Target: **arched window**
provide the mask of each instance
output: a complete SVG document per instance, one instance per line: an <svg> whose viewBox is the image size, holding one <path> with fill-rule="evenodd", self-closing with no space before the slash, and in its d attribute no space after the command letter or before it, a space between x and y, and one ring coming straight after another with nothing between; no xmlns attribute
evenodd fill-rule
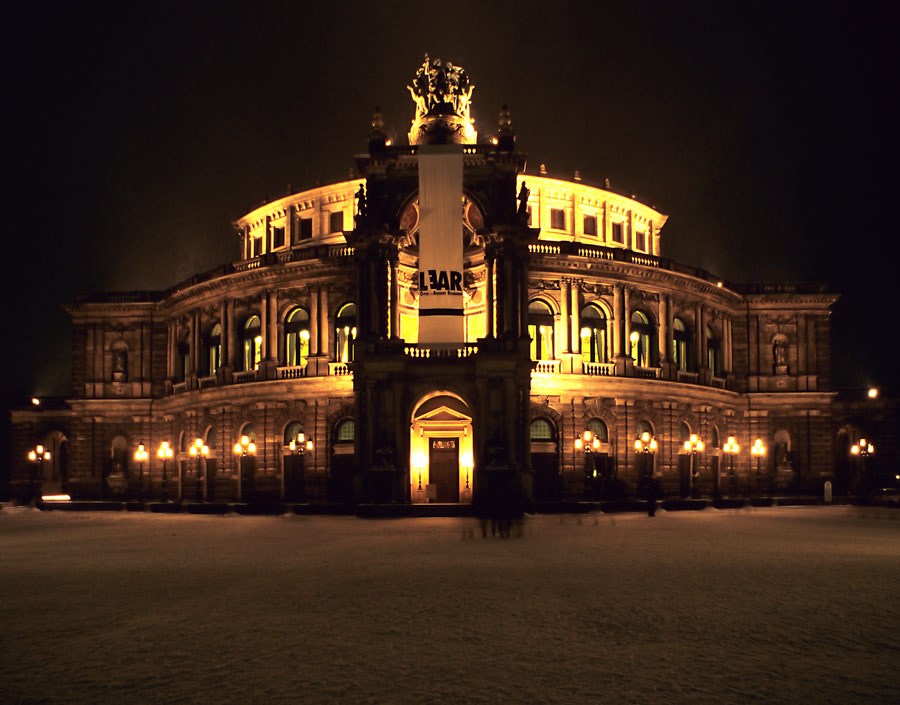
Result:
<svg viewBox="0 0 900 705"><path fill-rule="evenodd" d="M285 428L283 439L283 445L288 446L292 440L293 441L299 444L299 437L303 432L303 427L301 423L297 421L291 421Z"/></svg>
<svg viewBox="0 0 900 705"><path fill-rule="evenodd" d="M683 447L684 442L690 440L691 432L690 428L686 422L681 422L679 428L679 444Z"/></svg>
<svg viewBox="0 0 900 705"><path fill-rule="evenodd" d="M691 334L684 322L681 318L676 317L673 321L673 361L678 371L686 372L690 369L691 351Z"/></svg>
<svg viewBox="0 0 900 705"><path fill-rule="evenodd" d="M642 311L634 311L631 317L631 325L630 342L631 356L637 366L644 367L650 367L652 363L652 356L653 350L652 346L653 330L648 318Z"/></svg>
<svg viewBox="0 0 900 705"><path fill-rule="evenodd" d="M243 367L244 371L256 370L261 360L261 342L262 342L260 318L255 315L251 315L244 324L242 331Z"/></svg>
<svg viewBox="0 0 900 705"><path fill-rule="evenodd" d="M715 425L711 425L709 433L710 433L709 442L708 444L710 448L720 448L720 439L718 427Z"/></svg>
<svg viewBox="0 0 900 705"><path fill-rule="evenodd" d="M603 311L595 305L586 305L581 312L581 329L580 333L582 358L584 363L608 363L607 346L607 320Z"/></svg>
<svg viewBox="0 0 900 705"><path fill-rule="evenodd" d="M215 375L221 363L221 329L220 324L216 323L211 329L205 340L205 359L206 367L205 371L207 375Z"/></svg>
<svg viewBox="0 0 900 705"><path fill-rule="evenodd" d="M357 312L355 303L348 303L341 307L335 319L335 362L352 362L354 358L354 344L357 332Z"/></svg>
<svg viewBox="0 0 900 705"><path fill-rule="evenodd" d="M246 423L241 429L240 433L238 435L238 441L244 436L248 436L249 441L256 443L257 437L255 433L255 429L252 423Z"/></svg>
<svg viewBox="0 0 900 705"><path fill-rule="evenodd" d="M218 440L218 435L217 430L215 426L210 426L207 430L206 435L206 439L205 443L210 450L217 448Z"/></svg>
<svg viewBox="0 0 900 705"><path fill-rule="evenodd" d="M532 421L530 432L530 439L533 441L551 441L555 439L555 434L553 425L546 419L543 418L539 418Z"/></svg>
<svg viewBox="0 0 900 705"><path fill-rule="evenodd" d="M636 429L636 437L639 438L645 433L647 433L651 436L655 435L654 434L652 425L645 419L643 419L638 422Z"/></svg>
<svg viewBox="0 0 900 705"><path fill-rule="evenodd" d="M352 443L355 438L355 423L353 419L343 419L337 426L335 430L335 443Z"/></svg>
<svg viewBox="0 0 900 705"><path fill-rule="evenodd" d="M554 348L553 337L554 321L552 311L548 305L541 301L532 301L528 307L528 330L531 341L531 360L549 360L554 359Z"/></svg>
<svg viewBox="0 0 900 705"><path fill-rule="evenodd" d="M285 365L290 366L305 366L309 353L310 332L309 327L309 315L303 308L297 307L288 314L285 324Z"/></svg>
<svg viewBox="0 0 900 705"><path fill-rule="evenodd" d="M719 339L715 336L711 327L706 326L705 334L707 349L707 366L713 376L721 376L721 347Z"/></svg>
<svg viewBox="0 0 900 705"><path fill-rule="evenodd" d="M608 429L604 421L598 418L594 418L589 421L587 428L592 434L592 436L597 438L602 443L608 443L609 441Z"/></svg>

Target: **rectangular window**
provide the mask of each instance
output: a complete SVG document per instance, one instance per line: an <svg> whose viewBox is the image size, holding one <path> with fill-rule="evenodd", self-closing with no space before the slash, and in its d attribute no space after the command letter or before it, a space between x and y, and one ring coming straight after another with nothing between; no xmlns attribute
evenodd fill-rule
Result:
<svg viewBox="0 0 900 705"><path fill-rule="evenodd" d="M299 218L298 240L303 240L312 238L312 218Z"/></svg>
<svg viewBox="0 0 900 705"><path fill-rule="evenodd" d="M279 248L284 246L285 242L285 229L282 227L274 227L273 230L272 241L272 245L273 249Z"/></svg>
<svg viewBox="0 0 900 705"><path fill-rule="evenodd" d="M551 217L551 228L558 230L566 230L566 224L565 211L561 209L551 209L550 213Z"/></svg>
<svg viewBox="0 0 900 705"><path fill-rule="evenodd" d="M261 252L262 239L254 236L250 238L250 247L249 258L253 258L259 256Z"/></svg>
<svg viewBox="0 0 900 705"><path fill-rule="evenodd" d="M646 245L647 237L645 231L635 231L635 249L643 252L647 252L647 243Z"/></svg>
<svg viewBox="0 0 900 705"><path fill-rule="evenodd" d="M335 211L330 214L329 219L329 232L331 233L342 232L344 227L344 215L342 211Z"/></svg>
<svg viewBox="0 0 900 705"><path fill-rule="evenodd" d="M611 238L613 242L622 243L624 242L624 224L621 222L614 222L611 224L612 232L612 238Z"/></svg>
<svg viewBox="0 0 900 705"><path fill-rule="evenodd" d="M597 236L597 220L595 216L584 216L584 234L588 235Z"/></svg>
<svg viewBox="0 0 900 705"><path fill-rule="evenodd" d="M527 222L529 227L533 227L534 226L533 219L533 215L531 206L528 206L527 211Z"/></svg>

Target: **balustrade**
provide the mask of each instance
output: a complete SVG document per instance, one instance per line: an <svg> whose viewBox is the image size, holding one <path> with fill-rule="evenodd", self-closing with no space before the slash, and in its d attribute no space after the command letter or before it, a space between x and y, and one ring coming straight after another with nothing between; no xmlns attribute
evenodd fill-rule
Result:
<svg viewBox="0 0 900 705"><path fill-rule="evenodd" d="M234 383L237 384L255 381L256 377L256 370L250 370L248 371L239 371L234 373Z"/></svg>
<svg viewBox="0 0 900 705"><path fill-rule="evenodd" d="M584 362L582 366L583 370L583 374L594 376L615 376L615 363Z"/></svg>
<svg viewBox="0 0 900 705"><path fill-rule="evenodd" d="M277 375L278 379L293 379L307 377L307 365L301 365L299 366L286 366L277 368Z"/></svg>

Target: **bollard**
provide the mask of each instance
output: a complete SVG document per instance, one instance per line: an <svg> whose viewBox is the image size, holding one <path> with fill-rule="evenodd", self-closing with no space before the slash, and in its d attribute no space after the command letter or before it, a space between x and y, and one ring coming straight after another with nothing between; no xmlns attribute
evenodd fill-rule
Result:
<svg viewBox="0 0 900 705"><path fill-rule="evenodd" d="M832 501L832 484L829 480L824 483L824 502L829 505Z"/></svg>

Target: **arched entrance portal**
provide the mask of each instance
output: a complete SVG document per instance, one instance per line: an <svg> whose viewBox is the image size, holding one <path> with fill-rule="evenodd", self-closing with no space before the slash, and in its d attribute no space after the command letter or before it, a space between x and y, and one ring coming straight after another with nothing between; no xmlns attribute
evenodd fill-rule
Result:
<svg viewBox="0 0 900 705"><path fill-rule="evenodd" d="M472 417L468 406L458 395L445 391L437 391L423 397L416 406L412 415L410 446L410 495L412 503L471 503L473 486L473 458Z"/></svg>

